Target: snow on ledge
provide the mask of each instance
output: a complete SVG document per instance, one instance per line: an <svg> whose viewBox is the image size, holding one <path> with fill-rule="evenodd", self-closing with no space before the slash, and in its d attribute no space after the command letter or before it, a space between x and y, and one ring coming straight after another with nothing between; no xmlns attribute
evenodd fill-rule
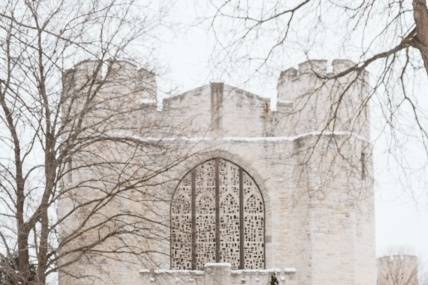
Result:
<svg viewBox="0 0 428 285"><path fill-rule="evenodd" d="M231 264L229 263L207 263L203 266L206 268L207 267L231 267Z"/></svg>
<svg viewBox="0 0 428 285"><path fill-rule="evenodd" d="M296 267L286 267L282 269L278 268L260 269L243 269L231 270L231 274L237 274L258 273L278 273L282 272L286 274L296 274ZM148 269L142 269L138 272L141 274L184 274L203 275L205 272L205 270L170 269L156 269L152 270ZM231 263L208 263L204 265L204 269L216 267L231 268Z"/></svg>
<svg viewBox="0 0 428 285"><path fill-rule="evenodd" d="M231 263L206 263L203 271L199 270L153 270L144 269L139 271L142 283L142 284L165 285L189 284L196 285L196 284L203 285L221 284L222 285L242 285L240 284L255 285L268 284L273 276L276 276L279 285L297 285L297 280L295 274L297 270L293 267L287 267L281 270L277 268L267 269L253 269L231 270Z"/></svg>
<svg viewBox="0 0 428 285"><path fill-rule="evenodd" d="M150 137L136 136L136 135L123 132L116 132L106 135L109 137L116 139L131 140L145 142L152 142L150 143L159 142L174 142L178 141L201 142L290 142L304 138L310 137L329 136L339 136L350 137L369 143L371 142L366 138L353 132L343 131L330 132L326 131L313 131L315 132L310 132L293 136L264 137L232 137L234 136L216 138L212 137L188 137L184 136L176 137Z"/></svg>
<svg viewBox="0 0 428 285"><path fill-rule="evenodd" d="M184 270L162 269L158 269L152 270L146 269L142 269L138 272L141 274L178 274L176 273L182 274L186 274L203 275L204 273L204 271L200 270Z"/></svg>
<svg viewBox="0 0 428 285"><path fill-rule="evenodd" d="M278 273L283 272L286 274L292 274L296 273L296 268L292 267L288 267L281 269L277 268L265 269L246 269L232 270L232 274L249 273Z"/></svg>

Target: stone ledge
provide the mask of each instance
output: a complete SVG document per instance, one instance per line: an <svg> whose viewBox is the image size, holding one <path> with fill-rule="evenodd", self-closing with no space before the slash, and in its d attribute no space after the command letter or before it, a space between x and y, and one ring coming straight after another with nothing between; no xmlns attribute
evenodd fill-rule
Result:
<svg viewBox="0 0 428 285"><path fill-rule="evenodd" d="M255 285L269 284L270 281L273 275L275 275L280 285L296 285L295 277L296 269L292 267L288 267L283 269L274 268L270 269L253 269L231 270L231 265L228 263L208 263L204 266L204 270L164 270L160 269L154 270L150 270L144 269L139 272L142 279L142 284L182 285L187 284L210 285L238 285L242 284Z"/></svg>

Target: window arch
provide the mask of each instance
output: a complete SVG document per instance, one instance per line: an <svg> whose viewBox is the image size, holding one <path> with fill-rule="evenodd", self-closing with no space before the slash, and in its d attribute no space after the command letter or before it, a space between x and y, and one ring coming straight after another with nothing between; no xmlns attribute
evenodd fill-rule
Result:
<svg viewBox="0 0 428 285"><path fill-rule="evenodd" d="M253 178L240 166L228 160L220 158L214 158L198 165L187 173L181 180L176 189L171 202L171 269L202 269L205 264L211 262L228 262L236 269L251 269L264 268L265 264L265 212L263 198L259 188Z"/></svg>

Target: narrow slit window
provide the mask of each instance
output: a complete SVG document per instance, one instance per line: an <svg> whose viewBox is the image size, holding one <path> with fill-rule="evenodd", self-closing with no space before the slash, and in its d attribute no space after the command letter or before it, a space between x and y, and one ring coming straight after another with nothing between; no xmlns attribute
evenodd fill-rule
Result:
<svg viewBox="0 0 428 285"><path fill-rule="evenodd" d="M363 152L361 152L361 159L360 157L361 165L361 179L365 179L366 177L367 172L366 165L366 154Z"/></svg>

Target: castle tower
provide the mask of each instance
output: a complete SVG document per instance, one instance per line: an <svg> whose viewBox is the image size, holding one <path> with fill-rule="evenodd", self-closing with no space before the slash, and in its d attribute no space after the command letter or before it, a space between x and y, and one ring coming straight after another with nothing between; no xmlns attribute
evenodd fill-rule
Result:
<svg viewBox="0 0 428 285"><path fill-rule="evenodd" d="M335 75L353 66L352 62L345 60L334 60L330 72L326 60L316 60L302 63L297 70L293 68L282 72L278 83L279 109L284 102L292 105L293 113L287 123L290 124L289 133L297 137L294 141L297 165L294 169L293 177L299 177L294 181L296 189L293 194L296 205L293 209L287 209L294 215L295 225L283 225L284 228L295 228L296 232L284 244L290 243L297 235L301 235L301 242L297 243L292 256L301 254L303 257L296 260L305 276L301 284L374 284L375 278L374 212L371 149L369 142L369 118L367 101L368 91L367 74L350 73L346 76L335 79Z"/></svg>
<svg viewBox="0 0 428 285"><path fill-rule="evenodd" d="M110 64L110 74L108 75L108 79L115 88L120 92L125 92L135 99L134 104L157 104L157 88L156 77L154 73L144 68L137 69L137 66L126 61L112 61Z"/></svg>
<svg viewBox="0 0 428 285"><path fill-rule="evenodd" d="M101 259L104 270L100 271L90 264L85 264L85 270L99 277L98 284L217 284L220 279L225 284L266 284L275 273L281 285L374 285L376 281L376 266L374 242L374 209L371 148L369 141L369 123L367 74L354 72L338 79L334 76L354 65L347 60L334 60L331 67L326 62L318 60L301 63L298 69L289 69L281 73L278 83L278 105L274 109L269 99L220 82L213 83L164 99L162 111L155 108L156 86L153 74L125 62L115 62L110 65L110 76L100 94L108 99L108 109L95 108L95 118L104 117L111 112L131 108L136 112L120 114L118 123L109 124L108 134L121 134L143 143L135 151L113 144L96 149L100 156L121 158L132 152L132 164L140 171L165 167L166 163L178 162L130 195L145 195L158 198L143 205L144 199L119 199L105 210L134 213L157 222L159 226L147 225L159 239L133 239L132 242L144 247L146 253L126 264L113 259ZM71 78L65 86L73 86L78 83ZM68 279L63 285L81 284ZM85 172L96 180L99 173ZM74 175L73 182L79 181L79 175ZM66 89L79 93L80 89Z"/></svg>
<svg viewBox="0 0 428 285"><path fill-rule="evenodd" d="M419 285L418 276L418 269L419 265L417 256L409 255L402 255L398 254L394 255L384 256L377 259L377 268L378 272L377 283L379 285L390 285L394 284L399 285Z"/></svg>

